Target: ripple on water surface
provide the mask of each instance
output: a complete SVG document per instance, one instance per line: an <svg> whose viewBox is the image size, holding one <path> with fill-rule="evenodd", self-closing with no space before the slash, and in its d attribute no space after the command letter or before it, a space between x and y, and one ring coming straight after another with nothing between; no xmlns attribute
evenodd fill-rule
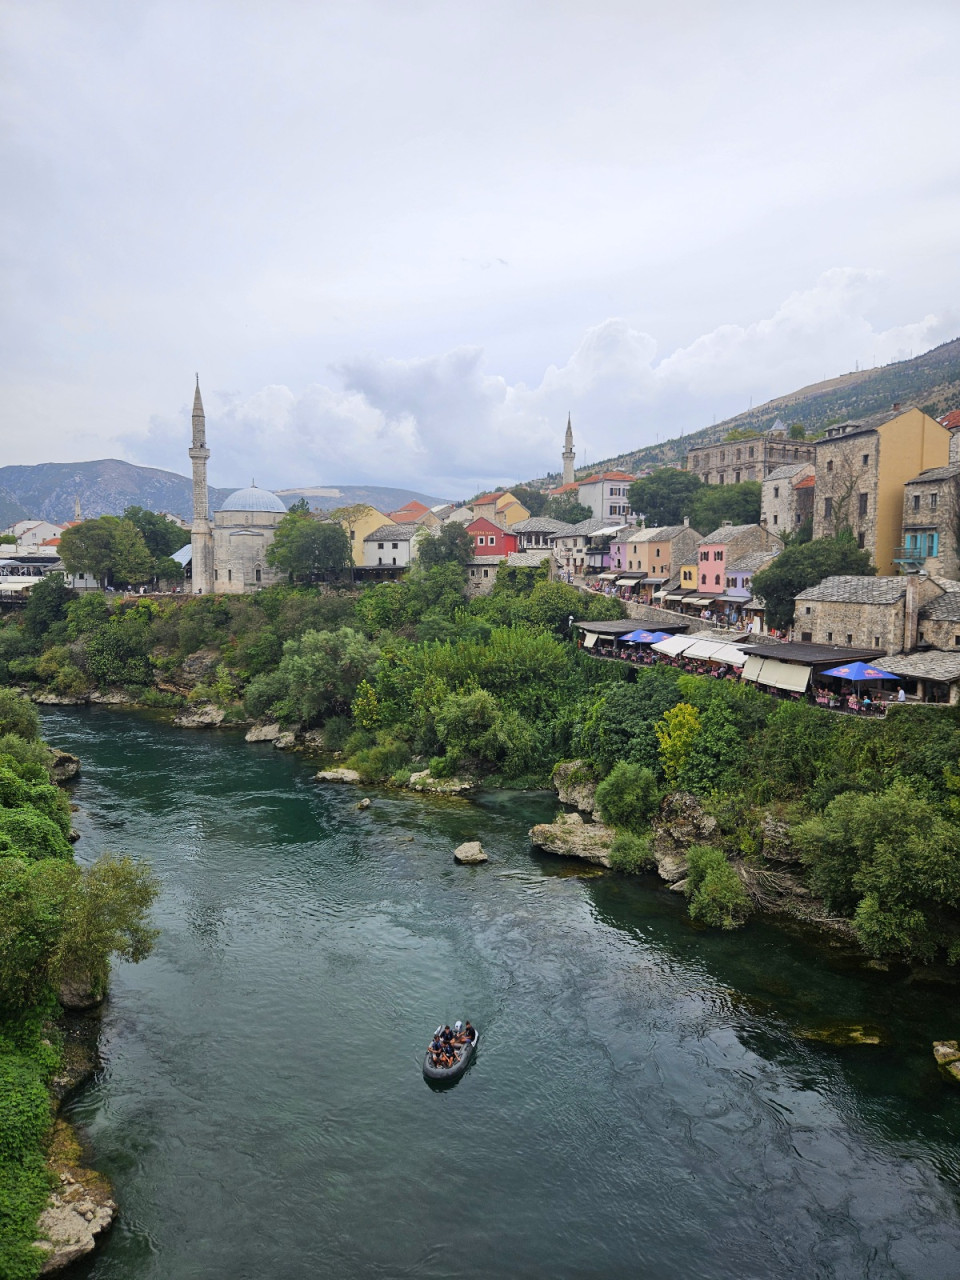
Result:
<svg viewBox="0 0 960 1280"><path fill-rule="evenodd" d="M222 735L193 735L135 716L85 712L45 716L47 736L81 755L79 856L117 847L150 858L163 882L158 951L140 967L119 966L104 1021L105 1073L73 1106L116 1189L123 1215L102 1254L78 1273L98 1280L488 1276L801 1277L955 1277L960 1274L960 1222L956 1208L960 1099L943 1088L929 1060L930 1040L956 1031L953 993L919 990L829 960L829 954L758 923L732 937L695 930L672 893L620 877L566 878L560 864L530 855L525 830L554 809L550 798L495 796L471 806L383 793L361 814L353 790L317 789L302 761ZM436 1023L465 1013L483 1029L477 1060L457 1087L434 1093L419 1075L423 1044ZM801 1030L834 1020L882 1026L883 1045L839 1047L803 1039ZM480 835L492 861L479 869L454 866L452 848Z"/></svg>

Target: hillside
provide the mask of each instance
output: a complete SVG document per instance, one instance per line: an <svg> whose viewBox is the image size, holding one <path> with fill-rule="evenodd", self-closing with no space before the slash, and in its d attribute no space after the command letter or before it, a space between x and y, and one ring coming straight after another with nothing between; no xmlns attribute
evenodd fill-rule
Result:
<svg viewBox="0 0 960 1280"><path fill-rule="evenodd" d="M190 520L192 513L192 480L177 473L131 464L114 458L80 463L46 463L29 466L0 466L0 528L26 517L44 518L59 523L74 519L75 501L79 497L82 517L91 518L106 514L120 514L127 506L138 505L153 511L166 511ZM332 486L278 490L288 507L302 495L313 506L324 509L367 502L382 511L393 510L416 498L431 506L440 500L405 489L373 486ZM239 485L228 488L209 487L210 509L215 511Z"/></svg>
<svg viewBox="0 0 960 1280"><path fill-rule="evenodd" d="M690 446L712 443L736 428L769 429L778 417L788 424L800 422L811 434L833 422L859 419L890 410L895 402L917 405L935 417L960 406L960 337L916 357L877 368L844 374L777 398L721 422L692 433L601 460L577 471L578 478L600 469L624 469L632 472L659 466L680 464Z"/></svg>

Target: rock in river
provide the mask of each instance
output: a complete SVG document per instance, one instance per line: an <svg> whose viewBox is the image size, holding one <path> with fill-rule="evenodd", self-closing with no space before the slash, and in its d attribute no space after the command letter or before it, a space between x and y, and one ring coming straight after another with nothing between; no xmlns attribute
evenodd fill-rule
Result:
<svg viewBox="0 0 960 1280"><path fill-rule="evenodd" d="M454 852L454 858L459 863L467 865L479 864L488 861L488 856L484 851L479 841L472 841L461 844Z"/></svg>
<svg viewBox="0 0 960 1280"><path fill-rule="evenodd" d="M585 824L579 814L562 814L553 824L539 824L530 829L529 836L534 845L561 856L581 858L606 867L610 866L609 853L616 832L610 828L598 823Z"/></svg>
<svg viewBox="0 0 960 1280"><path fill-rule="evenodd" d="M269 723L265 724L256 724L249 729L245 735L245 741L251 743L256 742L273 741L280 737L282 731L281 726L277 723Z"/></svg>
<svg viewBox="0 0 960 1280"><path fill-rule="evenodd" d="M337 768L339 769L327 770L318 772L315 776L315 780L322 782L340 783L349 784L359 784L361 780L360 775L357 771L346 768Z"/></svg>
<svg viewBox="0 0 960 1280"><path fill-rule="evenodd" d="M174 720L174 724L179 727L202 728L209 728L218 727L224 719L225 713L223 709L210 705L205 705L198 708L189 708L178 713Z"/></svg>
<svg viewBox="0 0 960 1280"><path fill-rule="evenodd" d="M944 1075L955 1083L960 1084L960 1044L955 1041L934 1042L933 1047L934 1056L938 1066Z"/></svg>
<svg viewBox="0 0 960 1280"><path fill-rule="evenodd" d="M592 814L595 809L597 784L587 764L581 760L559 762L555 765L552 776L552 781L561 803L573 805L579 810Z"/></svg>

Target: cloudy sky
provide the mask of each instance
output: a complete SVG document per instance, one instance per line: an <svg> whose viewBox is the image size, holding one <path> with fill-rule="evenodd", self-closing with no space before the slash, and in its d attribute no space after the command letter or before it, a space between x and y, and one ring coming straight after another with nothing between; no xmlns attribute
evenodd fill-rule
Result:
<svg viewBox="0 0 960 1280"><path fill-rule="evenodd" d="M0 0L0 91L3 209L0 369L5 464L115 457L185 471L193 371L201 371L214 484L391 483L449 495L556 469L568 409L583 462L695 428L827 375L908 356L960 334L960 178L955 61L960 25L956 0L798 2L603 0L223 0Z"/></svg>

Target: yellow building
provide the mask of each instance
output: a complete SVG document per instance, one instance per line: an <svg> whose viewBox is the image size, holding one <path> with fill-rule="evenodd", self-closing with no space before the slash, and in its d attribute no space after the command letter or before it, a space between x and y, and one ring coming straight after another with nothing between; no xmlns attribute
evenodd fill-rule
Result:
<svg viewBox="0 0 960 1280"><path fill-rule="evenodd" d="M330 513L331 517L337 520L348 536L355 566L362 566L364 562L364 538L378 528L389 523L387 515L364 503L349 507L340 508Z"/></svg>
<svg viewBox="0 0 960 1280"><path fill-rule="evenodd" d="M469 503L470 508L474 513L475 518L485 518L503 528L508 528L515 524L530 518L530 513L510 491L486 494Z"/></svg>
<svg viewBox="0 0 960 1280"><path fill-rule="evenodd" d="M817 442L813 538L834 536L841 528L850 527L860 547L869 551L880 576L896 573L894 558L902 538L904 485L926 469L948 465L950 431L917 408L910 408L872 426L850 423L829 428L824 438Z"/></svg>

